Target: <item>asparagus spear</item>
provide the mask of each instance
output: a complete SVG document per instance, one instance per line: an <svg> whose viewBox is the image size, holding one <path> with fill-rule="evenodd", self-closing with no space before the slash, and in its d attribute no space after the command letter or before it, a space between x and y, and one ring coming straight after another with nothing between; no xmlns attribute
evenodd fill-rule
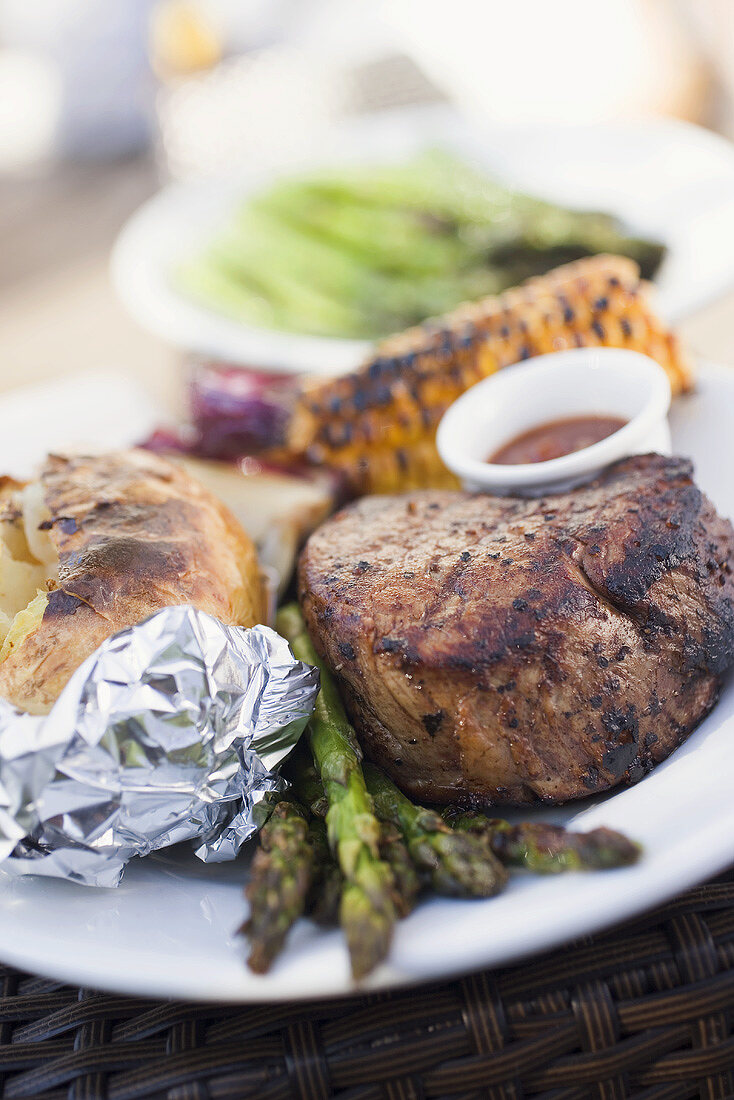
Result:
<svg viewBox="0 0 734 1100"><path fill-rule="evenodd" d="M421 260L425 269L421 274L409 263L388 272L380 259L378 242L386 236L394 238L392 247L395 263L399 240L395 229L389 234L365 227L373 244L371 256L366 249L362 254L344 242L315 233L310 229L264 209L264 201L241 212L226 238L222 237L210 250L216 262L236 280L260 287L261 293L289 316L289 324L321 331L360 335L382 335L410 321L424 320L428 312L449 308L473 290L478 276L476 267L465 275L463 269L474 258L471 251L452 237L449 242L456 257L432 268ZM423 230L423 237L438 246L439 239ZM494 287L497 282L485 273L485 286ZM406 246L403 252L415 255L417 250Z"/></svg>
<svg viewBox="0 0 734 1100"><path fill-rule="evenodd" d="M323 172L307 181L311 190L335 201L357 201L385 207L399 207L423 213L430 213L451 223L495 225L511 232L518 223L516 219L517 193L486 177L465 162L442 150L429 150L405 162L367 167L361 165L339 171Z"/></svg>
<svg viewBox="0 0 734 1100"><path fill-rule="evenodd" d="M395 885L393 898L397 914L402 919L411 912L420 889L420 879L400 833L391 823L381 822L379 845L380 856L392 869ZM329 806L316 768L299 746L288 762L288 774L297 797L315 816L324 817ZM317 856L317 868L328 862L321 856ZM315 821L311 823L315 828L321 822Z"/></svg>
<svg viewBox="0 0 734 1100"><path fill-rule="evenodd" d="M417 869L399 830L391 822L381 822L381 832L379 848L381 856L392 869L395 885L393 900L397 914L402 919L408 916L414 907L421 885Z"/></svg>
<svg viewBox="0 0 734 1100"><path fill-rule="evenodd" d="M331 852L324 818L328 810L328 804L322 784L308 748L301 741L287 762L287 773L294 793L302 805L306 806L312 816L309 822L309 835L315 851L314 873L305 911L319 924L330 925L338 922L339 903L343 886L343 875Z"/></svg>
<svg viewBox="0 0 734 1100"><path fill-rule="evenodd" d="M407 275L441 274L461 267L472 256L464 241L429 211L377 206L344 193L335 201L333 196L321 194L305 182L297 181L281 185L255 202L256 208L278 216L292 226L336 245L342 250L370 268Z"/></svg>
<svg viewBox="0 0 734 1100"><path fill-rule="evenodd" d="M295 801L283 799L274 806L271 816L260 831L260 843L253 860L251 877L245 891L250 907L250 915L241 930L250 937L249 967L256 973L266 973L283 946L288 932L297 919L303 914L314 873L315 851L309 832L308 824L302 808Z"/></svg>
<svg viewBox="0 0 734 1100"><path fill-rule="evenodd" d="M391 868L379 855L380 825L374 813L361 768L361 752L345 712L334 681L317 655L297 606L291 604L279 612L276 629L287 639L298 658L320 668L321 688L306 734L329 802L326 821L330 845L345 879L340 906L340 922L346 936L354 978L360 979L370 972L387 955L397 914L394 902L395 881Z"/></svg>
<svg viewBox="0 0 734 1100"><path fill-rule="evenodd" d="M172 273L172 283L183 293L207 306L212 306L219 312L242 322L263 327L278 327L282 325L282 317L272 302L265 299L261 290L241 279L233 279L230 274L210 252L181 264Z"/></svg>
<svg viewBox="0 0 734 1100"><path fill-rule="evenodd" d="M443 196L445 214L465 223L471 235L478 229L477 245L482 239L486 245L485 260L501 271L506 269L506 286L575 258L605 252L628 256L640 264L643 278L652 278L666 251L661 243L626 235L617 218L603 212L570 209L506 187L498 181L489 179L470 164L442 150L431 150L421 156L420 178ZM518 262L525 269L513 274L513 266ZM533 265L527 262L533 253ZM521 258L527 252L525 265Z"/></svg>
<svg viewBox="0 0 734 1100"><path fill-rule="evenodd" d="M309 833L315 852L315 863L312 884L307 900L306 911L311 918L321 925L330 926L338 923L339 906L344 880L341 870L331 854L325 822L321 817L313 817L309 824Z"/></svg>
<svg viewBox="0 0 734 1100"><path fill-rule="evenodd" d="M371 765L365 765L365 778L379 817L394 824L401 832L411 857L419 869L428 873L431 883L437 892L451 896L492 896L503 887L507 878L506 872L480 838L464 833L454 832L436 812L414 804L377 768Z"/></svg>
<svg viewBox="0 0 734 1100"><path fill-rule="evenodd" d="M295 796L309 811L313 816L324 819L328 810L328 804L323 785L309 748L302 739L288 759L286 767L286 776L292 786Z"/></svg>
<svg viewBox="0 0 734 1100"><path fill-rule="evenodd" d="M213 240L204 253L179 266L172 274L178 286L200 300L246 321L258 320L249 299L254 299L259 313L268 307L277 326L301 331L320 330L349 335L365 325L364 311L369 308L369 319L381 324L392 317L382 304L389 281L369 270L341 251L263 213L246 208Z"/></svg>
<svg viewBox="0 0 734 1100"><path fill-rule="evenodd" d="M587 833L573 833L560 826L541 822L512 824L501 819L491 819L481 814L467 812L450 817L452 828L482 840L488 848L505 865L524 868L539 874L549 874L573 871L608 869L634 864L640 856L640 847L622 834L607 828L598 828Z"/></svg>
<svg viewBox="0 0 734 1100"><path fill-rule="evenodd" d="M360 314L353 304L357 297L340 291L336 297L330 288L329 267L321 249L316 257L310 255L314 250L296 234L290 231L283 232L278 226L252 216L244 226L234 225L228 235L214 242L209 251L210 261L236 284L240 283L257 288L262 296L272 303L281 318L287 319L288 326L301 331L321 330L338 332L349 331L360 322Z"/></svg>

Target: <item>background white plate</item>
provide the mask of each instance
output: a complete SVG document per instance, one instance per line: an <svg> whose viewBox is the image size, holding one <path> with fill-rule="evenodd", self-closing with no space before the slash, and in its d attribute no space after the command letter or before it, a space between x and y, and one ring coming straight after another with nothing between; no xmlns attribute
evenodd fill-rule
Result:
<svg viewBox="0 0 734 1100"><path fill-rule="evenodd" d="M14 879L0 870L0 960L70 982L144 995L212 1000L245 1001L305 998L347 993L352 989L346 954L339 933L324 933L303 920L269 976L256 977L244 965L245 945L235 934L245 914L242 892L246 863L204 866L188 850L176 849L133 862L117 890L97 890L41 878ZM658 903L724 869L734 857L734 682L728 684L717 707L682 748L638 785L593 803L580 803L545 815L589 828L602 823L625 831L645 845L645 856L637 867L611 872L540 879L526 875L514 876L505 895L485 901L465 902L435 898L422 904L398 929L390 960L370 979L369 988L385 988L507 962L598 929ZM675 404L672 421L675 449L695 458L698 481L725 515L734 515L734 430L734 369L708 367L701 372L698 393ZM106 444L104 435L92 438L97 409L107 404L103 382L94 382L78 380L65 422L66 437L53 439L58 449L82 441L89 446ZM24 410L21 393L0 401L0 418L4 424L9 406L21 421L63 401L58 386L31 392ZM0 469L23 470L0 436ZM123 400L120 378L109 380L120 405L134 406L133 392ZM38 458L46 447L38 436L34 439ZM34 458L27 447L21 466ZM77 400L84 387L88 400Z"/></svg>
<svg viewBox="0 0 734 1100"><path fill-rule="evenodd" d="M283 170L298 171L345 161L401 160L430 145L447 146L488 171L521 188L571 206L609 211L622 217L631 230L663 241L670 251L657 278L660 310L673 322L734 286L734 251L721 245L734 237L734 146L719 136L686 123L664 120L577 127L479 128L442 107L383 114L336 133L329 145L316 150L310 163L284 163ZM114 248L111 265L113 283L124 304L140 325L181 348L268 369L337 373L358 364L370 347L366 342L293 335L244 325L196 304L170 286L169 272L178 260L197 252L243 197L270 184L275 172L169 186L141 207L123 229Z"/></svg>

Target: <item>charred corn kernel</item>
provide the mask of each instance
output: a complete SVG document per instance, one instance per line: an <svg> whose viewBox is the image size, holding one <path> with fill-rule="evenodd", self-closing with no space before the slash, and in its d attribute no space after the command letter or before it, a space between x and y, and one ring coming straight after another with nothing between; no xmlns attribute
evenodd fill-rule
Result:
<svg viewBox="0 0 734 1100"><path fill-rule="evenodd" d="M399 491L407 488L453 486L456 479L443 467L435 447L435 432L443 412L467 388L501 368L525 358L567 348L602 345L629 348L653 356L667 372L674 394L691 387L691 374L675 337L652 312L648 286L640 280L637 264L623 257L597 256L566 265L493 298L463 305L448 315L392 337L380 344L374 357L360 369L341 378L304 385L290 422L286 450L288 458L327 465L341 472L352 494Z"/></svg>

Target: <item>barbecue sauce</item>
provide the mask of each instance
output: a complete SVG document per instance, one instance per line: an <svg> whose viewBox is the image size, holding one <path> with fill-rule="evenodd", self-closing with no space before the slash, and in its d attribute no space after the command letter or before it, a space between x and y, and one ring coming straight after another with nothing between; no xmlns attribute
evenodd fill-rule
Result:
<svg viewBox="0 0 734 1100"><path fill-rule="evenodd" d="M537 463L548 461L579 451L612 435L627 423L624 419L612 416L585 415L556 420L529 429L504 444L488 458L488 462L501 465Z"/></svg>

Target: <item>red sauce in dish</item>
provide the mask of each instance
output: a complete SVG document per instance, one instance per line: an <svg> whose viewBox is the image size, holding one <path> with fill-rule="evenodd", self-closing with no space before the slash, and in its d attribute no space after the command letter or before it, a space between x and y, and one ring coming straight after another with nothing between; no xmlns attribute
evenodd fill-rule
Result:
<svg viewBox="0 0 734 1100"><path fill-rule="evenodd" d="M495 464L523 464L544 462L579 451L610 436L624 426L628 421L615 416L583 415L549 422L527 430L504 444L488 458L488 462Z"/></svg>

